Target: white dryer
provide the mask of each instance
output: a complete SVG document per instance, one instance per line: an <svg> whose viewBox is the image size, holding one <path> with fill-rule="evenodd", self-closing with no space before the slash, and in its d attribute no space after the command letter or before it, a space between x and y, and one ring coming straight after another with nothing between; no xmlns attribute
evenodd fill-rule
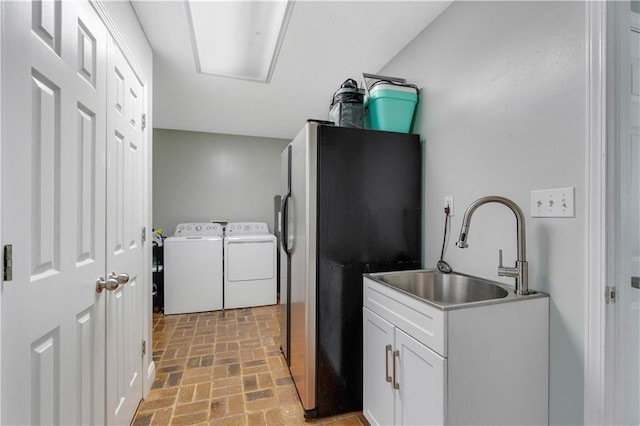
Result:
<svg viewBox="0 0 640 426"><path fill-rule="evenodd" d="M176 228L175 234L164 241L164 314L176 314L219 310L223 308L223 239L224 233L221 225L214 223L181 223Z"/></svg>
<svg viewBox="0 0 640 426"><path fill-rule="evenodd" d="M266 223L244 222L234 222L227 225L225 233L224 246L224 295L224 308L227 309L269 305L277 304L276 252L277 248L276 236L270 234Z"/></svg>

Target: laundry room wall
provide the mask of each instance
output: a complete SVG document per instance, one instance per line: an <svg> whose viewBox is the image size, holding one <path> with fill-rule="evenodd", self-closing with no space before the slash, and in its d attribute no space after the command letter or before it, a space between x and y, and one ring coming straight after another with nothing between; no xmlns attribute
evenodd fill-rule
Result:
<svg viewBox="0 0 640 426"><path fill-rule="evenodd" d="M172 235L176 225L181 222L206 221L213 219L227 219L231 221L255 221L266 222L273 234L273 197L280 191L280 153L290 141L284 139L264 138L161 129L154 129L153 176L153 226L164 230L164 235Z"/></svg>
<svg viewBox="0 0 640 426"><path fill-rule="evenodd" d="M557 425L583 424L584 397L585 273L586 202L587 114L586 4L582 2L455 2L383 69L379 74L403 77L422 88L414 128L424 142L425 180L425 266L433 267L440 255L444 220L443 197L454 195L454 214L445 258L455 270L514 284L512 279L497 277L498 249L504 249L505 265L514 265L516 250L516 225L513 213L501 205L484 205L473 215L466 251L455 247L465 209L474 200L487 195L500 195L515 200L525 213L530 288L550 293L550 423ZM532 190L575 187L576 214L574 218L531 218L530 194ZM513 325L528 333L524 317L522 323Z"/></svg>

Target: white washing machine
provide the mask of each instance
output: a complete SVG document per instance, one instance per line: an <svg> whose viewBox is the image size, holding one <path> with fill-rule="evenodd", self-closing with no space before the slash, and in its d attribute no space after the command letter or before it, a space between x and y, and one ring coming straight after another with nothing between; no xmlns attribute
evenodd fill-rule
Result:
<svg viewBox="0 0 640 426"><path fill-rule="evenodd" d="M214 223L182 223L177 226L174 236L166 238L164 245L164 314L176 314L219 310L223 308L223 241L224 233L221 225Z"/></svg>
<svg viewBox="0 0 640 426"><path fill-rule="evenodd" d="M270 234L266 223L252 222L233 222L228 224L225 231L224 248L224 261L225 265L224 276L224 308L229 309L277 304L276 252L277 248L276 236Z"/></svg>

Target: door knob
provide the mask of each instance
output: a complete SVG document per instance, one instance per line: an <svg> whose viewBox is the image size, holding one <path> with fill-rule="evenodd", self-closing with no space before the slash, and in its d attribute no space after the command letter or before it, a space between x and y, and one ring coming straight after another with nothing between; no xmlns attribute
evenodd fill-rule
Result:
<svg viewBox="0 0 640 426"><path fill-rule="evenodd" d="M115 274L117 273L113 272L109 274L109 279L115 279L118 283L119 284L127 284L129 281L129 275L125 273Z"/></svg>
<svg viewBox="0 0 640 426"><path fill-rule="evenodd" d="M112 291L116 290L119 286L119 282L114 278L110 278L106 280L105 281L104 277L100 277L96 282L96 293L100 293L104 290Z"/></svg>

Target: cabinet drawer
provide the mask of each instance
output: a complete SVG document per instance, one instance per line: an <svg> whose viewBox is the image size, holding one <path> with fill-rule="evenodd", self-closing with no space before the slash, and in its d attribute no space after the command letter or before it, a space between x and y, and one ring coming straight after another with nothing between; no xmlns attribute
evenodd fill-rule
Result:
<svg viewBox="0 0 640 426"><path fill-rule="evenodd" d="M364 291L363 300L364 306L376 313L402 330L443 357L447 357L446 326L446 316L445 312L417 299L367 278L363 278Z"/></svg>

